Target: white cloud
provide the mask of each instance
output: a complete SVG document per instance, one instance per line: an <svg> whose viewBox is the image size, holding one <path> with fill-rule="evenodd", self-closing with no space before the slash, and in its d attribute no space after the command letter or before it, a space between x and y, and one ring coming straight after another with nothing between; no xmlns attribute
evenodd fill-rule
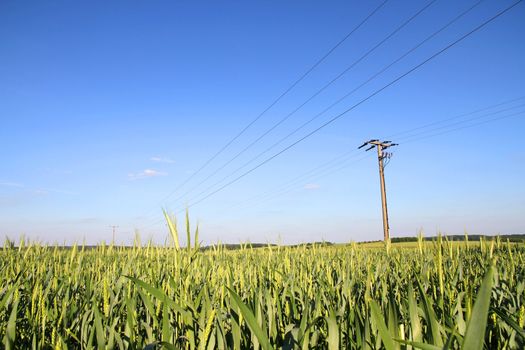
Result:
<svg viewBox="0 0 525 350"><path fill-rule="evenodd" d="M157 156L155 156L150 158L151 161L161 163L165 163L170 164L175 163L175 161L167 157Z"/></svg>
<svg viewBox="0 0 525 350"><path fill-rule="evenodd" d="M309 190L318 190L321 186L319 184L313 183L309 183L304 186L304 189Z"/></svg>
<svg viewBox="0 0 525 350"><path fill-rule="evenodd" d="M152 169L145 169L144 171L137 173L130 173L129 172L128 177L130 180L134 180L148 178L161 176L165 176L168 174L165 172L159 171Z"/></svg>

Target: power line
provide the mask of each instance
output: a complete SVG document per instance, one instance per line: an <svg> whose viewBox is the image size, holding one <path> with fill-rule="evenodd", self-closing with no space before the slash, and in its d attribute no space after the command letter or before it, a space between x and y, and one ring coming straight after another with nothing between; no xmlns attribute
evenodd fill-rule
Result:
<svg viewBox="0 0 525 350"><path fill-rule="evenodd" d="M418 137L416 137L420 135L416 135L413 137L411 137L401 143L405 144L426 139L441 135L460 130L481 125L491 122L497 121L499 120L506 119L522 115L525 115L525 110L520 111L511 114L485 120L479 122L458 127L447 130L440 132Z"/></svg>
<svg viewBox="0 0 525 350"><path fill-rule="evenodd" d="M351 162L343 161L343 166L334 163L339 161L343 156L347 157L350 154L356 153L356 149L350 152L346 152L323 164L314 168L307 172L281 185L277 188L262 193L233 205L227 209L238 207L244 204L253 202L258 199L262 198L261 202L265 202L269 199L278 197L293 191L299 183L304 183L305 179L319 179L348 168L351 165L362 160L367 157L360 158ZM460 127L451 129L424 137L413 138L421 134L407 135L408 141L403 142L403 144L414 142L456 131L462 129L472 127L491 122L513 117L520 115L525 114L525 111L520 111L512 114L490 119ZM491 108L517 101L523 98L517 98L488 107L476 110L476 111L463 114L460 116L468 115ZM487 114L474 118L469 119L469 121L500 113L515 108L515 107ZM437 124L457 118L456 116L431 123L432 124ZM421 126L407 130L402 132L403 135L412 130L418 130L425 126ZM448 128L459 123L453 123L443 126ZM328 165L333 165L326 169L317 171L324 168ZM385 160L384 168L388 163L388 159ZM317 173L314 175L311 173Z"/></svg>
<svg viewBox="0 0 525 350"><path fill-rule="evenodd" d="M343 96L319 113L270 146L223 178L208 187L196 195L197 198L211 189L220 184L243 169L280 144L284 141L292 136L338 104L391 67L447 28L476 7L485 0L479 0L451 20L439 29L430 35L379 71L377 72L364 82ZM241 154L238 154L222 167L177 199L182 199L191 191L214 175Z"/></svg>
<svg viewBox="0 0 525 350"><path fill-rule="evenodd" d="M369 157L368 153L367 155L358 158L354 157L343 162L332 166L321 171L317 171L312 174L307 174L311 176L302 175L300 180L290 182L285 185L281 185L278 189L274 189L258 195L241 202L233 205L228 209L234 208L247 203L255 202L255 206L259 204L291 192L296 189L299 184L303 185L306 180L310 181L320 179L343 170L356 163L360 162ZM253 201L259 199L261 200L259 202ZM312 170L318 170L317 168Z"/></svg>
<svg viewBox="0 0 525 350"><path fill-rule="evenodd" d="M355 149L343 153L320 165L315 167L304 173L278 186L277 188L264 192L224 209L226 210L231 209L247 203L252 203L259 204L288 193L294 190L299 183L303 183L307 179L320 179L343 170L356 163L366 158L366 156L358 159L353 159L357 152ZM430 130L405 136L408 140L403 142L403 144L420 141L429 138L453 132L462 129L478 126L487 123L517 116L525 113L525 111L520 111L515 113L481 121L481 122L468 125L417 138L424 133L437 131L439 129L448 128L458 124L457 122L448 124L439 128L435 128ZM507 104L515 102L524 98L524 96L486 107L470 112L451 117L413 128L397 133L398 134L406 134L412 131L421 129L431 125L436 125L459 118ZM470 121L495 115L522 106L522 105L512 107L488 113L474 118L470 118L466 121ZM345 158L349 159L343 160Z"/></svg>
<svg viewBox="0 0 525 350"><path fill-rule="evenodd" d="M223 146L210 158L192 174L177 187L161 200L160 202L164 201L189 182L221 154L234 142L241 136L254 124L273 107L314 70L340 46L360 28L384 6L389 0L384 0L376 7L356 26L349 32L325 54L319 59L304 73L296 80L270 104L229 141Z"/></svg>
<svg viewBox="0 0 525 350"><path fill-rule="evenodd" d="M496 104L486 107L470 112L458 115L445 119L433 122L426 124L407 130L390 135L385 138L398 138L402 135L408 134L412 132L427 128L431 126L438 125L445 122L476 114L480 112L486 111L492 109L518 101L525 99L525 95L517 98L512 99ZM493 113L499 113L500 111ZM491 115L490 113L486 115ZM517 106L519 107L523 105Z"/></svg>
<svg viewBox="0 0 525 350"><path fill-rule="evenodd" d="M278 187L265 192L251 198L249 200L255 199L259 197L263 197L269 194L273 194L276 190L279 191L289 187L290 185L294 185L300 181L304 180L304 179L313 174L320 171L324 171L338 165L351 159L357 154L356 150L351 150L350 152L346 152L334 158L329 161L319 165L300 175L293 178L282 184ZM345 158L349 158L350 159L342 160Z"/></svg>
<svg viewBox="0 0 525 350"><path fill-rule="evenodd" d="M522 2L522 0L518 0L482 23L432 55L407 71L372 93L365 98L361 100L344 111L338 114L323 124L273 155L249 170L202 198L188 205L188 208L196 205L229 186L238 181L249 174L272 160L290 149L340 118L389 87L393 85L449 49L484 27L510 10L520 3Z"/></svg>
<svg viewBox="0 0 525 350"><path fill-rule="evenodd" d="M238 152L231 158L201 181L191 188L178 198L176 200L183 199L188 194L214 176L248 150L266 136L287 120L307 104L324 91L372 53L396 34L416 18L438 0L432 0L407 19L393 31L380 41L351 64L317 91L291 112L286 115L273 125L257 138Z"/></svg>
<svg viewBox="0 0 525 350"><path fill-rule="evenodd" d="M525 107L525 104L521 104L519 105L510 107L496 111L480 115L480 116L473 117L444 125L437 127L421 131L414 134L410 134L407 136L399 138L399 140L403 140L409 138L409 139L437 131L445 129L459 125L477 120L492 116L506 112L511 111L517 108ZM452 119L448 119L449 122ZM436 122L434 125L438 125ZM500 118L496 118L496 120L498 119Z"/></svg>
<svg viewBox="0 0 525 350"><path fill-rule="evenodd" d="M356 160L357 150L353 149L353 150L345 152L322 164L313 168L306 172L280 185L277 190L275 189L261 193L251 198L240 203L235 204L226 209L234 208L246 202L254 202L255 199L274 196L276 192L283 191L289 192L288 188L291 188L297 184L302 179L308 178L309 175L317 177L330 174L346 168L356 162L363 160L366 156ZM152 225L159 222L159 220L155 219L156 220ZM145 226L149 227L150 225Z"/></svg>

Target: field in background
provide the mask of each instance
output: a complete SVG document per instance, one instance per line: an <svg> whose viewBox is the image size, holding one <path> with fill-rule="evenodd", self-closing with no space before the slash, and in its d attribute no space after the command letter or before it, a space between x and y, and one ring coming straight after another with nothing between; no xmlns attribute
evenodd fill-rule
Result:
<svg viewBox="0 0 525 350"><path fill-rule="evenodd" d="M395 249L410 248L419 248L420 244L426 245L431 247L435 245L435 242L429 241L424 241L420 243L416 241L411 241L409 242L392 242L391 247ZM481 245L480 241L451 241L446 243L453 247L457 247L461 248L464 247L475 248L479 248ZM381 241L375 242L369 242L359 243L359 246L365 248L381 248L381 249L385 247L385 243ZM511 245L520 245L524 246L525 242L507 242ZM508 243L504 241L502 241L506 244Z"/></svg>
<svg viewBox="0 0 525 350"><path fill-rule="evenodd" d="M164 348L171 349L310 349L369 348L378 349L431 348L421 344L470 349L488 348L516 349L525 347L525 245L508 243L499 240L470 243L442 241L435 242L415 242L387 245L352 245L251 248L245 246L238 250L227 250L219 245L202 252L198 247L172 248L154 246L126 248L102 246L90 250L75 246L71 249L34 245L6 248L0 252L0 333L5 349L144 349Z"/></svg>

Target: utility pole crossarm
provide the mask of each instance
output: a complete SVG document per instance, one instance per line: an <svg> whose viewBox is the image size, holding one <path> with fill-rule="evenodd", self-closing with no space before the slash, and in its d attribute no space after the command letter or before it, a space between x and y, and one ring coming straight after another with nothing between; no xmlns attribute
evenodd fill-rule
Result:
<svg viewBox="0 0 525 350"><path fill-rule="evenodd" d="M390 147L399 145L390 141L381 141L374 139L366 142L361 145L358 149L360 149L368 145L370 146L364 151L369 151L375 147L377 148L378 156L379 170L381 191L382 203L383 228L384 234L384 241L386 242L390 239L389 234L389 227L387 205L386 193L386 189L384 177L384 164L383 160L386 158L390 158L391 154L383 151Z"/></svg>

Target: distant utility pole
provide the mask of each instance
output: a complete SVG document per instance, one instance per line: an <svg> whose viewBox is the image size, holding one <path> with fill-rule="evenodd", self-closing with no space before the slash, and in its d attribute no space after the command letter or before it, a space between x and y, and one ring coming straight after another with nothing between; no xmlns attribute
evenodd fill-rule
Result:
<svg viewBox="0 0 525 350"><path fill-rule="evenodd" d="M116 229L120 226L112 225L111 225L108 227L112 228L112 232L113 236L112 243L116 242L115 241L115 237Z"/></svg>
<svg viewBox="0 0 525 350"><path fill-rule="evenodd" d="M384 176L384 159L390 159L393 154L383 151L386 149L393 146L399 145L391 142L393 141L380 141L373 139L375 140L370 140L362 144L358 149L360 149L368 145L370 146L365 150L368 151L375 147L377 148L378 156L379 170L381 190L382 204L383 227L384 235L384 240L385 242L389 240L389 227L387 207L386 190Z"/></svg>

